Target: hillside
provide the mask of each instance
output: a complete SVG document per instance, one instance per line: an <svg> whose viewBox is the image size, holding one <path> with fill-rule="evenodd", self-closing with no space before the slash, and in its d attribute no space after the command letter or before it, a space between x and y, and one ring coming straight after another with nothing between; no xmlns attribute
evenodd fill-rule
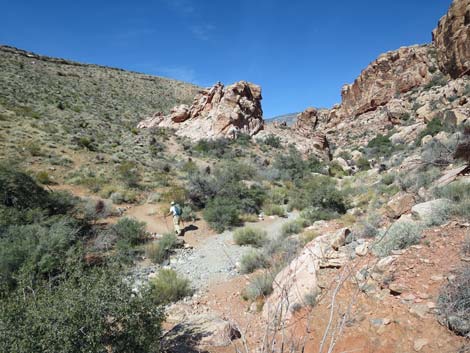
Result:
<svg viewBox="0 0 470 353"><path fill-rule="evenodd" d="M77 63L67 60L48 57L5 46L0 46L0 147L4 152L2 158L22 159L29 158L24 149L41 149L41 154L52 154L61 157L60 149L80 150L84 148L111 155L124 150L129 151L137 161L141 152L135 145L135 137L132 130L141 117L156 110L167 111L176 104L191 102L199 88L193 85L173 80L107 67Z"/></svg>

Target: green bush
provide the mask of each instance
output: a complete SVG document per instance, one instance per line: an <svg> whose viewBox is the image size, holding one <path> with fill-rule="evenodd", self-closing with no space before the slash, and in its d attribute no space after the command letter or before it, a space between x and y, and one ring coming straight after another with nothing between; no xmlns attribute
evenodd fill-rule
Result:
<svg viewBox="0 0 470 353"><path fill-rule="evenodd" d="M433 136L437 135L440 132L445 130L445 128L440 118L435 117L432 120L427 123L426 127L423 131L422 130L418 136L417 140L420 144L423 137L428 135Z"/></svg>
<svg viewBox="0 0 470 353"><path fill-rule="evenodd" d="M328 220L333 219L339 217L339 214L335 212L328 210L323 209L321 208L309 207L301 211L300 215L303 219L307 220L309 224L312 224L317 221L322 220Z"/></svg>
<svg viewBox="0 0 470 353"><path fill-rule="evenodd" d="M44 185L48 185L53 184L53 182L50 177L48 173L49 172L44 171L40 171L36 176L37 181L42 184Z"/></svg>
<svg viewBox="0 0 470 353"><path fill-rule="evenodd" d="M441 289L437 303L438 316L440 322L459 335L466 336L470 335L470 266L468 264L457 271L456 272L454 280L450 281Z"/></svg>
<svg viewBox="0 0 470 353"><path fill-rule="evenodd" d="M380 237L373 246L373 250L376 255L383 257L390 255L392 250L399 250L407 248L412 245L418 244L421 238L421 226L418 224L413 222L397 221L387 230L385 234Z"/></svg>
<svg viewBox="0 0 470 353"><path fill-rule="evenodd" d="M260 247L266 242L267 238L267 233L264 231L259 229L248 227L244 227L246 228L237 229L234 233L233 237L236 244L241 246L242 245L251 245L255 247Z"/></svg>
<svg viewBox="0 0 470 353"><path fill-rule="evenodd" d="M157 300L158 302L166 304L178 301L188 296L192 295L192 290L190 284L188 280L179 276L177 272L171 269L161 269L156 277L150 281L151 291Z"/></svg>
<svg viewBox="0 0 470 353"><path fill-rule="evenodd" d="M265 205L263 208L264 213L269 216L273 215L281 217L286 217L286 210L282 206L274 204L267 204L269 205Z"/></svg>
<svg viewBox="0 0 470 353"><path fill-rule="evenodd" d="M300 233L303 229L304 227L303 220L294 220L286 223L282 226L281 230L281 234L283 237L287 237L287 236Z"/></svg>
<svg viewBox="0 0 470 353"><path fill-rule="evenodd" d="M146 255L153 263L160 264L164 262L169 256L171 251L174 247L177 241L176 237L173 233L169 233L164 235L161 239L156 242L152 242L145 247L145 251Z"/></svg>
<svg viewBox="0 0 470 353"><path fill-rule="evenodd" d="M137 187L139 183L140 179L140 175L136 164L132 162L123 162L123 163L119 165L118 170L119 176L122 181L129 187Z"/></svg>
<svg viewBox="0 0 470 353"><path fill-rule="evenodd" d="M164 312L159 302L145 290L135 296L131 287L117 272L106 269L97 269L90 272L75 270L49 284L36 286L33 290L28 283L6 296L1 297L2 314L0 318L0 352L13 352L100 353L108 351L117 352L159 352L162 322L164 318Z"/></svg>
<svg viewBox="0 0 470 353"><path fill-rule="evenodd" d="M437 197L449 199L454 203L451 209L451 213L462 218L466 219L470 219L470 189L469 184L462 181L457 181L435 190L435 194Z"/></svg>
<svg viewBox="0 0 470 353"><path fill-rule="evenodd" d="M121 218L118 222L111 227L110 231L115 235L118 240L118 244L120 243L123 245L127 244L131 246L137 245L143 241L146 237L146 232L145 228L146 226L145 222L141 222L129 217Z"/></svg>
<svg viewBox="0 0 470 353"><path fill-rule="evenodd" d="M221 232L228 228L235 226L240 225L240 211L238 206L232 198L216 196L215 198L209 201L206 207L203 212L204 219L207 221L212 228L219 232Z"/></svg>
<svg viewBox="0 0 470 353"><path fill-rule="evenodd" d="M395 180L396 175L393 173L386 173L388 174L384 174L381 179L382 183L386 185L391 185Z"/></svg>
<svg viewBox="0 0 470 353"><path fill-rule="evenodd" d="M269 268L269 262L265 253L258 251L252 250L246 254L241 258L240 265L240 272L243 274L251 273L258 269L263 268Z"/></svg>
<svg viewBox="0 0 470 353"><path fill-rule="evenodd" d="M365 171L370 169L370 163L368 159L364 157L360 157L356 162L356 164L357 168L361 171Z"/></svg>
<svg viewBox="0 0 470 353"><path fill-rule="evenodd" d="M293 146L289 146L288 153L279 153L275 158L273 165L273 167L280 171L280 175L281 179L295 181L303 178L310 172L308 168L308 163L304 161L299 151Z"/></svg>
<svg viewBox="0 0 470 353"><path fill-rule="evenodd" d="M277 136L272 134L267 135L262 141L264 144L272 147L278 149L276 148L280 148L282 146L280 137Z"/></svg>
<svg viewBox="0 0 470 353"><path fill-rule="evenodd" d="M377 134L376 137L369 141L368 145L366 146L371 149L372 149L373 153L377 155L382 155L389 156L393 149L393 145L389 138L389 137L379 134Z"/></svg>
<svg viewBox="0 0 470 353"><path fill-rule="evenodd" d="M257 275L251 281L245 289L242 295L245 300L255 300L259 298L264 297L272 293L273 289L273 283L275 275L269 271L266 271L265 273Z"/></svg>

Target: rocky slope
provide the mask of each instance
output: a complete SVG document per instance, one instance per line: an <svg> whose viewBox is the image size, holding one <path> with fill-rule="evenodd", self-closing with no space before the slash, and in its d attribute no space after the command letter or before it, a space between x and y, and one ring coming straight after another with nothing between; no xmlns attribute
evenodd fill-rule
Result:
<svg viewBox="0 0 470 353"><path fill-rule="evenodd" d="M185 136L194 139L223 137L234 138L243 133L252 136L263 129L264 122L262 118L261 97L261 88L254 84L243 81L225 87L219 82L212 87L202 91L195 97L192 106L182 105L173 108L169 115L164 116L160 111L138 124L138 128L147 128L158 127L175 128L178 135Z"/></svg>

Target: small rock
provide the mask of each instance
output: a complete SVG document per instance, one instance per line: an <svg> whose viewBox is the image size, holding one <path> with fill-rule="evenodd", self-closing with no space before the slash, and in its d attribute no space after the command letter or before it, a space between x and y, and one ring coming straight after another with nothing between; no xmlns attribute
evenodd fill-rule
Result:
<svg viewBox="0 0 470 353"><path fill-rule="evenodd" d="M414 301L416 299L415 295L414 295L410 293L403 295L401 295L401 299L407 301Z"/></svg>
<svg viewBox="0 0 470 353"><path fill-rule="evenodd" d="M399 295L409 290L405 285L398 283L391 283L389 286L390 291L392 295Z"/></svg>
<svg viewBox="0 0 470 353"><path fill-rule="evenodd" d="M434 275L433 277L432 275L430 279L435 282L439 282L444 280L442 279L444 279L442 275Z"/></svg>
<svg viewBox="0 0 470 353"><path fill-rule="evenodd" d="M418 352L421 351L422 348L429 343L427 339L421 338L416 340L415 339L414 346L414 350Z"/></svg>
<svg viewBox="0 0 470 353"><path fill-rule="evenodd" d="M368 244L366 243L360 245L355 248L355 253L359 256L363 256L367 255L368 251Z"/></svg>
<svg viewBox="0 0 470 353"><path fill-rule="evenodd" d="M396 257L392 256L388 256L378 261L374 268L374 272L378 272L382 273L386 271L389 267L396 259Z"/></svg>
<svg viewBox="0 0 470 353"><path fill-rule="evenodd" d="M414 304L416 305L412 305L410 311L411 313L416 315L421 318L425 318L427 313L428 313L429 309L426 304Z"/></svg>

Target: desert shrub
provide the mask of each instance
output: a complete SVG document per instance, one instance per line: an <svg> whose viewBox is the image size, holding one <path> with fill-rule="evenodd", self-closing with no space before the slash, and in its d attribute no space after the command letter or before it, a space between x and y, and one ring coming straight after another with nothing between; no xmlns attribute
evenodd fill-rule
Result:
<svg viewBox="0 0 470 353"><path fill-rule="evenodd" d="M132 162L124 162L119 165L118 169L118 173L121 180L123 182L129 187L137 187L139 183L140 179L140 175L138 170L136 164Z"/></svg>
<svg viewBox="0 0 470 353"><path fill-rule="evenodd" d="M118 245L120 242L122 245L127 244L131 246L137 245L146 238L145 222L141 222L135 219L127 217L119 219L119 221L111 227L110 231L115 234L118 241Z"/></svg>
<svg viewBox="0 0 470 353"><path fill-rule="evenodd" d="M329 174L330 176L339 178L343 177L347 175L347 172L345 172L340 164L336 162L331 162L329 165L329 170L328 168Z"/></svg>
<svg viewBox="0 0 470 353"><path fill-rule="evenodd" d="M369 212L366 217L362 218L357 224L354 229L354 234L359 238L373 238L380 234L378 229L380 222L380 217L375 213Z"/></svg>
<svg viewBox="0 0 470 353"><path fill-rule="evenodd" d="M206 207L203 212L204 219L207 221L212 228L219 232L221 232L228 228L239 225L240 223L240 213L238 205L235 204L234 200L226 197L222 197L216 196L215 198L209 201Z"/></svg>
<svg viewBox="0 0 470 353"><path fill-rule="evenodd" d="M396 175L393 173L389 173L382 175L381 182L386 185L392 185L395 180Z"/></svg>
<svg viewBox="0 0 470 353"><path fill-rule="evenodd" d="M365 171L370 169L371 168L370 163L368 159L364 157L360 157L355 163L355 164L360 171Z"/></svg>
<svg viewBox="0 0 470 353"><path fill-rule="evenodd" d="M451 209L451 213L457 216L459 216L467 219L470 218L470 188L468 184L463 181L458 181L449 184L443 187L435 189L435 194L437 197L444 198L451 200L454 204Z"/></svg>
<svg viewBox="0 0 470 353"><path fill-rule="evenodd" d="M45 277L53 275L59 271L65 263L69 249L76 242L78 235L78 226L73 220L65 217L61 217L54 220L50 219L49 224L44 224L11 225L4 231L0 240L0 279L5 283L12 287L16 284L16 275L19 273L26 273L33 277Z"/></svg>
<svg viewBox="0 0 470 353"><path fill-rule="evenodd" d="M375 155L380 155L387 156L391 153L393 149L393 145L389 138L390 137L385 136L381 134L377 134L376 137L369 141L367 147L373 151L371 152Z"/></svg>
<svg viewBox="0 0 470 353"><path fill-rule="evenodd" d="M84 206L84 216L86 220L91 221L97 220L102 218L106 218L112 215L112 206L110 202L106 200L100 200L88 199Z"/></svg>
<svg viewBox="0 0 470 353"><path fill-rule="evenodd" d="M234 240L237 245L251 245L255 247L261 247L267 239L267 233L264 231L259 229L248 227L238 229L234 232L233 236Z"/></svg>
<svg viewBox="0 0 470 353"><path fill-rule="evenodd" d="M37 172L36 178L38 182L44 185L48 185L53 184L53 182L50 177L48 172L46 171L42 171L38 173Z"/></svg>
<svg viewBox="0 0 470 353"><path fill-rule="evenodd" d="M280 148L282 145L280 137L277 136L272 134L267 135L262 141L264 144L272 147L278 149L276 148Z"/></svg>
<svg viewBox="0 0 470 353"><path fill-rule="evenodd" d="M314 239L320 235L316 232L311 230L302 233L299 238L300 244L303 247Z"/></svg>
<svg viewBox="0 0 470 353"><path fill-rule="evenodd" d="M175 271L171 269L161 269L156 277L150 281L150 285L151 291L154 296L158 302L166 304L170 303L175 302L184 298L191 295L193 291L192 291L189 280L182 277Z"/></svg>
<svg viewBox="0 0 470 353"><path fill-rule="evenodd" d="M419 224L413 222L397 221L377 240L373 247L374 253L379 256L382 257L390 255L392 250L398 250L407 248L412 245L418 244L421 238L421 228Z"/></svg>
<svg viewBox="0 0 470 353"><path fill-rule="evenodd" d="M328 177L316 175L303 180L299 187L289 191L289 204L291 208L302 209L309 207L315 207L341 214L345 213L347 209L346 198L344 193L337 189L334 180Z"/></svg>
<svg viewBox="0 0 470 353"><path fill-rule="evenodd" d="M153 192L149 194L147 198L147 202L151 204L155 204L161 201L161 197L160 193L154 192Z"/></svg>
<svg viewBox="0 0 470 353"><path fill-rule="evenodd" d="M265 253L258 251L252 250L246 254L241 258L240 265L240 272L243 274L251 273L258 269L263 268L269 268L269 262Z"/></svg>
<svg viewBox="0 0 470 353"><path fill-rule="evenodd" d="M431 183L440 177L441 173L440 169L436 167L430 166L426 166L417 170L413 173L401 173L396 177L396 181L398 185L402 190L407 191L412 191L416 192L422 187L430 187Z"/></svg>
<svg viewBox="0 0 470 353"><path fill-rule="evenodd" d="M430 121L426 124L426 127L423 131L422 130L418 136L417 140L420 144L423 137L428 135L433 136L437 135L440 132L445 130L444 124L442 122L440 118L435 117Z"/></svg>
<svg viewBox="0 0 470 353"><path fill-rule="evenodd" d="M82 148L88 149L90 151L96 151L97 149L97 147L94 142L93 139L85 136L84 136L77 138L77 145Z"/></svg>
<svg viewBox="0 0 470 353"><path fill-rule="evenodd" d="M201 139L193 146L193 150L197 153L203 156L208 157L218 158L218 159L226 157L230 157L231 155L230 141L225 138L220 138L216 139Z"/></svg>
<svg viewBox="0 0 470 353"><path fill-rule="evenodd" d="M200 208L204 208L208 201L213 198L217 194L218 190L214 177L200 173L194 173L189 176L188 185L188 196L191 201L196 207Z"/></svg>
<svg viewBox="0 0 470 353"><path fill-rule="evenodd" d="M275 275L269 271L267 271L254 277L245 289L242 295L245 300L254 300L258 298L266 296L272 293L273 289L273 283Z"/></svg>
<svg viewBox="0 0 470 353"><path fill-rule="evenodd" d="M36 352L79 353L83 352L100 353L110 350L114 352L158 352L160 344L161 324L164 318L163 310L159 302L145 291L137 296L133 294L131 286L121 279L116 270L96 269L88 272L77 270L69 271L66 276L60 277L50 284L38 285L33 289L27 284L1 298L2 312L0 319L0 352Z"/></svg>
<svg viewBox="0 0 470 353"><path fill-rule="evenodd" d="M451 214L452 210L452 206L453 206L451 202L443 202L432 207L430 214L424 221L425 225L428 226L435 226L444 224L449 218Z"/></svg>
<svg viewBox="0 0 470 353"><path fill-rule="evenodd" d="M303 230L304 226L303 221L298 219L299 220L296 220L290 221L284 224L281 229L281 235L285 237L291 235L300 233Z"/></svg>
<svg viewBox="0 0 470 353"><path fill-rule="evenodd" d="M182 212L181 219L185 222L192 222L196 220L197 218L196 214L195 213L191 207L187 205L186 205L182 207Z"/></svg>
<svg viewBox="0 0 470 353"><path fill-rule="evenodd" d="M275 158L273 165L274 168L280 171L280 178L286 180L298 180L304 178L309 171L307 162L303 160L303 159L299 151L293 146L289 146L288 153L279 153Z"/></svg>
<svg viewBox="0 0 470 353"><path fill-rule="evenodd" d="M263 209L264 213L269 216L273 215L281 217L286 217L286 212L283 206L272 204L268 204L263 207Z"/></svg>
<svg viewBox="0 0 470 353"><path fill-rule="evenodd" d="M336 218L339 216L338 213L320 208L316 207L308 207L301 211L300 215L303 219L307 220L309 224L313 224L315 222L321 220L328 220Z"/></svg>
<svg viewBox="0 0 470 353"><path fill-rule="evenodd" d="M159 240L146 245L145 250L146 255L153 263L160 264L164 262L169 256L172 249L175 245L177 241L176 237L173 233L163 234L163 237Z"/></svg>
<svg viewBox="0 0 470 353"><path fill-rule="evenodd" d="M312 307L314 307L317 303L318 297L318 293L312 292L311 293L307 293L304 297L304 303L309 306Z"/></svg>
<svg viewBox="0 0 470 353"><path fill-rule="evenodd" d="M441 290L437 303L437 307L439 315L439 321L457 334L464 336L468 336L470 332L470 266L467 265L456 272L454 280L448 282Z"/></svg>
<svg viewBox="0 0 470 353"><path fill-rule="evenodd" d="M28 151L31 155L35 157L43 155L42 148L41 150L41 146L38 142L34 141L30 141L32 142L26 143L24 147L26 151Z"/></svg>

